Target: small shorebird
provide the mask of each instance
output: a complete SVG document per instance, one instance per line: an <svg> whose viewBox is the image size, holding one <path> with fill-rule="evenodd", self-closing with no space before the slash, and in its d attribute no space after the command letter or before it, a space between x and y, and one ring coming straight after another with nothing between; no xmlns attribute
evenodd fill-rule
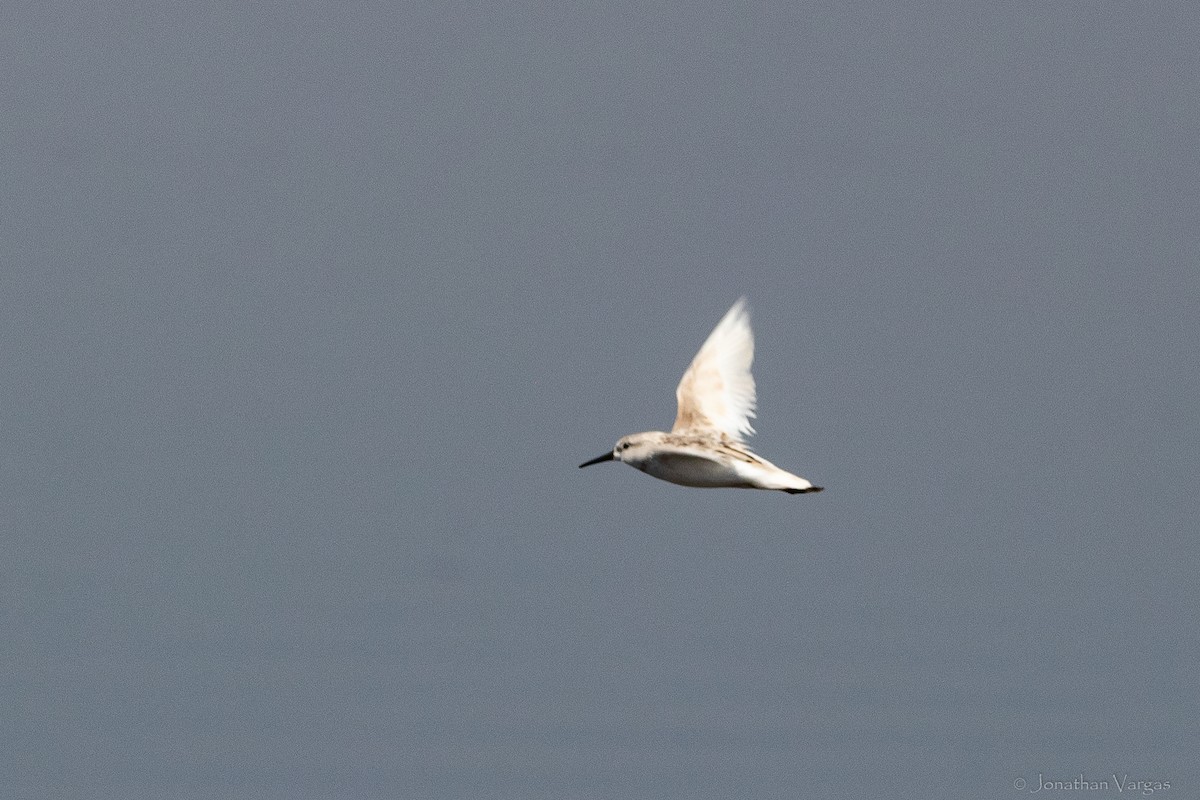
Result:
<svg viewBox="0 0 1200 800"><path fill-rule="evenodd" d="M676 390L678 412L671 433L653 431L622 436L612 451L582 464L580 468L607 461L621 461L659 479L686 486L712 488L723 487L777 490L794 494L820 491L824 488L783 470L751 452L741 437L755 433L748 419L755 416L756 396L754 379L751 373L754 345L745 298L738 299L706 340L682 378Z"/></svg>

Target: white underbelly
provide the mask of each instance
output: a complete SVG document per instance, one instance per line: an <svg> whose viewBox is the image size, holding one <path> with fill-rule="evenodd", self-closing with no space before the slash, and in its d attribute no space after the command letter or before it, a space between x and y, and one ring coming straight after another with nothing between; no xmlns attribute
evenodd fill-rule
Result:
<svg viewBox="0 0 1200 800"><path fill-rule="evenodd" d="M702 488L730 487L737 488L750 488L754 485L738 472L734 466L699 457L671 455L666 457L655 457L636 465L639 469L656 478L681 485Z"/></svg>

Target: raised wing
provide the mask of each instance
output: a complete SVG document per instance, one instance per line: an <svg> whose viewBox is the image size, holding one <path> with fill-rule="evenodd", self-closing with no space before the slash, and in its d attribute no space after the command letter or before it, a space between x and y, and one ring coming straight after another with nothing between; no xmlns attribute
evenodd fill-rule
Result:
<svg viewBox="0 0 1200 800"><path fill-rule="evenodd" d="M751 372L754 344L745 297L737 301L721 320L700 349L677 387L678 412L672 431L714 429L740 441L744 435L751 435L755 432L749 420L755 416L756 398L755 383Z"/></svg>

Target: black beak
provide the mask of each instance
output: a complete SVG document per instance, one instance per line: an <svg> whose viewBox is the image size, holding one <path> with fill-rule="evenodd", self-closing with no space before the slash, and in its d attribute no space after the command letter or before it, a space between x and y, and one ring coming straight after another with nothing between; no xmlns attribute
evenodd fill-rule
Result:
<svg viewBox="0 0 1200 800"><path fill-rule="evenodd" d="M614 455L613 451L610 451L605 454L579 465L579 469L585 467L599 463L614 460Z"/></svg>

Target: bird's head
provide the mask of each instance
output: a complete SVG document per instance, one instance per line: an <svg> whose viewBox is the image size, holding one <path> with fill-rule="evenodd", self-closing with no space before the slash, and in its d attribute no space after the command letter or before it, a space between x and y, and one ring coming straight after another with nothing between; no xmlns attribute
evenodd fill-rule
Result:
<svg viewBox="0 0 1200 800"><path fill-rule="evenodd" d="M636 464L649 459L655 448L662 440L663 434L659 432L645 432L624 436L617 442L612 451L579 465L580 468L607 461L619 461L632 464Z"/></svg>

